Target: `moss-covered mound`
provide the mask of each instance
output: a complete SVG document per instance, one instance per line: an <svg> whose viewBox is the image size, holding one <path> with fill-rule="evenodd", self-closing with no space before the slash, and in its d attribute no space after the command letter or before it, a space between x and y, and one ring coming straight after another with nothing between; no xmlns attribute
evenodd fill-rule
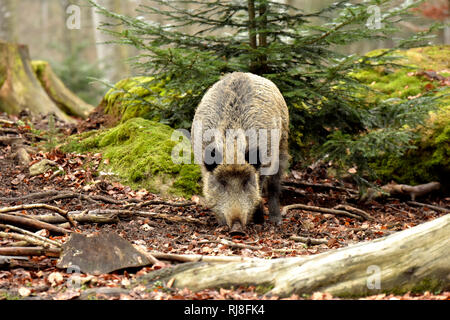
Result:
<svg viewBox="0 0 450 320"><path fill-rule="evenodd" d="M187 197L200 192L199 182L201 177L200 168L194 164L175 164L171 158L172 150L178 142L171 140L173 129L163 124L139 118L133 118L111 129L94 131L72 137L68 144L64 145L64 150L70 152L101 152L105 160L103 166L102 171L111 171L123 183L135 188L146 188L148 191L165 195L175 195Z"/></svg>
<svg viewBox="0 0 450 320"><path fill-rule="evenodd" d="M405 68L397 68L394 66L382 66L352 74L358 79L365 83L374 91L369 93L368 98L369 101L378 100L384 100L390 98L396 98L407 99L424 93L430 90L447 85L441 80L450 76L450 46L433 46L429 47L415 48L403 51L397 50L387 55L386 58L399 57L391 62L407 67ZM369 56L379 54L384 50L379 49L367 54ZM439 94L450 93L450 87L448 87ZM445 99L448 106L450 103L450 97Z"/></svg>
<svg viewBox="0 0 450 320"><path fill-rule="evenodd" d="M156 121L162 121L161 116L171 112L167 106L175 99L181 98L184 94L173 90L167 90L166 85L168 79L158 81L153 77L134 77L121 80L112 88L108 91L103 99L102 104L105 113L114 117L122 123L134 117L141 117L145 119Z"/></svg>
<svg viewBox="0 0 450 320"><path fill-rule="evenodd" d="M434 181L440 181L446 190L450 190L450 182L448 178L450 175L450 108L447 111L431 117L429 122L429 126L420 128L421 137L415 143L415 149L411 149L402 158L394 157L389 157L380 159L376 163L375 169L379 175L387 181L391 179L401 183L406 183L414 185Z"/></svg>
<svg viewBox="0 0 450 320"><path fill-rule="evenodd" d="M372 70L362 71L354 76L364 82L375 91L368 95L367 100L380 99L384 100L390 98L409 99L436 88L442 88L438 95L449 94L441 100L440 110L430 116L425 126L416 129L420 136L414 143L415 149L409 150L402 158L390 156L374 161L373 167L383 180L388 181L392 179L400 183L415 184L424 183L432 181L440 181L446 189L450 190L450 182L446 177L450 176L450 46L435 46L431 47L417 48L403 51L395 51L392 55L402 57L394 62L411 68L407 69L381 66ZM375 54L380 51L376 51L368 54Z"/></svg>

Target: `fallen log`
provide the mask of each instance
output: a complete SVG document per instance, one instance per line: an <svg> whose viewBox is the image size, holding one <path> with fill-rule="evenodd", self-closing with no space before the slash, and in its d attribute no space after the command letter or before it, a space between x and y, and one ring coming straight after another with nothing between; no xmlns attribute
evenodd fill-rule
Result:
<svg viewBox="0 0 450 320"><path fill-rule="evenodd" d="M179 288L188 288L195 291L210 288L252 285L268 288L268 293L283 297L293 294L310 294L317 291L328 292L335 296L360 296L376 294L382 292L396 292L446 290L450 288L450 221L450 214L437 219L386 237L323 253L309 257L284 258L271 260L222 263L193 263L189 267L175 268L170 273L167 269L161 281L173 281L173 286ZM147 276L152 277L151 273Z"/></svg>

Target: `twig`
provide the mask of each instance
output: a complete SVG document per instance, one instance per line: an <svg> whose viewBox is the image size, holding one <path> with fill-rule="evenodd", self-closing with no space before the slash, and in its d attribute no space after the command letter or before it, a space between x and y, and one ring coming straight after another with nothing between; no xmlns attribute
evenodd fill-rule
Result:
<svg viewBox="0 0 450 320"><path fill-rule="evenodd" d="M2 123L10 125L13 125L16 124L12 121L6 119L0 118L0 123Z"/></svg>
<svg viewBox="0 0 450 320"><path fill-rule="evenodd" d="M307 195L306 191L297 189L297 188L290 186L282 186L282 191L286 191L294 193L301 196L306 197Z"/></svg>
<svg viewBox="0 0 450 320"><path fill-rule="evenodd" d="M333 190L346 192L350 194L355 194L359 193L355 190L342 187L336 186L329 184L323 184L311 183L300 181L294 181L290 180L288 181L284 181L283 180L282 185L291 186L298 187L296 186L307 187L317 188L326 189L331 189Z"/></svg>
<svg viewBox="0 0 450 320"><path fill-rule="evenodd" d="M124 201L118 200L108 197L100 195L93 195L88 197L94 200L99 200L108 203L121 205L124 204Z"/></svg>
<svg viewBox="0 0 450 320"><path fill-rule="evenodd" d="M174 203L166 201L160 200L149 200L144 202L128 204L122 207L126 208L133 207L137 208L141 208L145 206L154 205L166 205L176 207L184 207L186 206L197 205L193 202L186 202Z"/></svg>
<svg viewBox="0 0 450 320"><path fill-rule="evenodd" d="M328 244L329 241L328 240L320 239L314 239L314 238L291 235L290 239L295 241L304 243L308 245L313 245Z"/></svg>
<svg viewBox="0 0 450 320"><path fill-rule="evenodd" d="M412 201L414 202L416 198L427 194L440 189L441 186L439 182L432 182L424 184L413 186L394 183L396 182L392 182L378 188L369 188L366 193L366 194L362 196L360 200L368 202L382 197L398 195L409 195Z"/></svg>
<svg viewBox="0 0 450 320"><path fill-rule="evenodd" d="M94 203L98 200L108 203L115 204L123 204L125 201L118 200L108 197L100 195L93 195L91 196L80 193L73 192L50 190L52 191L40 192L34 193L22 196L16 197L4 198L0 198L0 201L15 201L31 199L35 200L38 199L42 202L49 202L69 198L78 198L89 201Z"/></svg>
<svg viewBox="0 0 450 320"><path fill-rule="evenodd" d="M98 210L90 210L92 211L86 210L88 211L70 211L69 214L71 218L79 223L114 223L118 222L117 214L102 215L100 214L94 214L92 213ZM64 223L66 220L60 216L56 216L52 214L42 215L31 216L38 220L49 223L56 224Z"/></svg>
<svg viewBox="0 0 450 320"><path fill-rule="evenodd" d="M236 243L232 241L229 241L225 239L222 239L218 240L208 240L208 241L225 245L236 248L244 249L259 250L263 249L263 247L259 246L254 246L240 243Z"/></svg>
<svg viewBox="0 0 450 320"><path fill-rule="evenodd" d="M282 215L286 215L288 210L295 209L300 209L308 211L327 213L331 214L348 216L359 220L365 220L361 216L350 213L346 211L319 207L300 204L294 204L283 207L282 211Z"/></svg>
<svg viewBox="0 0 450 320"><path fill-rule="evenodd" d="M1 232L0 230L0 238L11 239L22 241L25 241L31 244L41 246L45 248L47 248L51 246L51 244L47 242L31 237L27 235L14 233L6 232Z"/></svg>
<svg viewBox="0 0 450 320"><path fill-rule="evenodd" d="M33 219L5 214L0 213L0 222L16 225L16 224L26 226L37 230L44 229L58 233L67 234L72 232L71 230L63 229L48 223L43 222Z"/></svg>
<svg viewBox="0 0 450 320"><path fill-rule="evenodd" d="M4 136L0 137L0 144L11 145L18 142L23 140L22 138L17 136L13 137L7 137L9 136L3 137Z"/></svg>
<svg viewBox="0 0 450 320"><path fill-rule="evenodd" d="M67 213L74 219L79 222L84 222L106 223L117 222L117 217L139 216L144 217L157 218L167 220L173 222L177 222L192 223L204 225L207 223L195 218L172 215L168 214L144 211L127 210L115 209L93 209L95 210L83 211L85 212L77 211L71 211ZM43 215L39 216L32 216L36 219L50 223L59 223L64 222L54 216ZM109 215L106 217L102 217L102 215Z"/></svg>
<svg viewBox="0 0 450 320"><path fill-rule="evenodd" d="M0 267L11 269L13 268L44 269L52 266L51 261L49 261L45 262L45 260L42 262L28 261L28 257L13 256L11 257L0 256ZM1 259L4 257L6 259Z"/></svg>
<svg viewBox="0 0 450 320"><path fill-rule="evenodd" d="M51 257L59 257L61 252L61 249L52 248L34 247L0 247L0 255L9 256L41 256L43 255Z"/></svg>
<svg viewBox="0 0 450 320"><path fill-rule="evenodd" d="M77 198L81 199L86 200L92 203L98 203L90 197L80 193L66 192L64 193L58 194L49 198L45 199L41 199L38 201L43 202L48 202L65 199L70 198Z"/></svg>
<svg viewBox="0 0 450 320"><path fill-rule="evenodd" d="M38 203L36 204L27 204L19 205L11 207L6 207L0 208L0 213L4 213L8 212L24 210L33 209L37 209L42 208L50 210L56 212L68 220L72 227L76 227L76 223L73 220L68 214L68 211L59 208L54 206L47 205L47 204Z"/></svg>
<svg viewBox="0 0 450 320"><path fill-rule="evenodd" d="M145 250L139 246L137 245L133 245L135 249L146 256L150 262L154 265L159 264L157 265L162 265L163 263L156 258L153 254Z"/></svg>
<svg viewBox="0 0 450 320"><path fill-rule="evenodd" d="M30 199L38 199L46 197L54 196L54 195L58 194L58 192L53 190L52 191L48 191L42 192L32 193L27 195L15 197L2 197L1 196L0 201L18 201Z"/></svg>
<svg viewBox="0 0 450 320"><path fill-rule="evenodd" d="M369 220L374 221L375 219L370 215L366 212L358 208L356 208L346 204L342 204L335 206L334 209L341 210L341 209L347 211L351 212L355 214L359 215L367 220Z"/></svg>
<svg viewBox="0 0 450 320"><path fill-rule="evenodd" d="M41 241L57 247L61 247L63 245L62 244L56 241L49 239L23 229L19 228L15 226L9 225L0 224L0 228L6 229L10 229L21 233L37 239Z"/></svg>
<svg viewBox="0 0 450 320"><path fill-rule="evenodd" d="M174 222L183 222L199 224L203 225L207 223L206 222L193 218L189 217L185 217L167 214L143 211L128 210L112 209L104 209L100 210L95 210L89 211L89 213L104 214L115 214L122 217L133 216L133 215L145 217L158 218Z"/></svg>
<svg viewBox="0 0 450 320"><path fill-rule="evenodd" d="M153 252L152 251L152 255L156 258L162 260L174 261L183 262L198 262L202 261L207 262L243 262L260 261L264 259L256 258L249 258L237 256L217 256L195 255L169 254L167 253Z"/></svg>
<svg viewBox="0 0 450 320"><path fill-rule="evenodd" d="M3 133L12 133L18 135L20 135L19 131L17 129L11 128L1 128L0 126L0 132Z"/></svg>
<svg viewBox="0 0 450 320"><path fill-rule="evenodd" d="M407 204L413 205L415 206L426 207L431 209L434 210L446 213L449 213L450 211L450 210L442 207L431 205L414 201L407 201Z"/></svg>
<svg viewBox="0 0 450 320"><path fill-rule="evenodd" d="M122 202L102 196L91 196L85 195L81 193L71 192L48 191L44 192L33 193L28 195L16 197L6 198L0 198L1 201L17 201L30 199L34 200L39 199L40 202L45 203L58 200L70 198L77 198L81 199L86 200L92 203L97 203L96 199L101 200L105 202L117 204L122 204Z"/></svg>
<svg viewBox="0 0 450 320"><path fill-rule="evenodd" d="M11 247L24 247L29 246L29 243L26 241L18 241L11 243L6 245L6 246Z"/></svg>

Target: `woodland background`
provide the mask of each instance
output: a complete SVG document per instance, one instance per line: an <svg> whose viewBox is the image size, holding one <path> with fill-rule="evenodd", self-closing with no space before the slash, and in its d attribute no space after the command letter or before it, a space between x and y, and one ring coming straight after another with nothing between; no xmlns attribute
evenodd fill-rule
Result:
<svg viewBox="0 0 450 320"><path fill-rule="evenodd" d="M123 61L138 54L137 49L129 46L117 46L101 44L114 38L103 33L97 29L101 20L105 21L104 16L98 13L85 0L0 0L0 39L27 44L30 49L31 59L49 61L57 73L68 87L89 103L94 105L98 103L105 92L105 88L98 84L94 84L85 77L102 78L112 83L133 75L134 71ZM403 28L405 37L411 33L423 30L432 23L437 21L448 22L449 18L446 13L450 4L449 0L430 0L425 2L418 14L421 18L418 24L404 23ZM119 12L125 15L134 15L136 8L144 1L136 0L98 0L98 4L114 12ZM383 40L379 41L361 41L339 49L349 53L364 53L379 48L390 48L393 44L392 40ZM306 13L317 11L335 2L334 0L293 0L281 2L300 8ZM66 26L69 15L66 10L70 4L78 5L81 9L81 30L69 30ZM437 44L450 44L450 26L436 33L436 38L431 42ZM162 16L154 16L154 21L164 23ZM195 27L188 27L185 31L189 33L196 31ZM406 1L398 0L399 5ZM187 8L195 7L188 3Z"/></svg>

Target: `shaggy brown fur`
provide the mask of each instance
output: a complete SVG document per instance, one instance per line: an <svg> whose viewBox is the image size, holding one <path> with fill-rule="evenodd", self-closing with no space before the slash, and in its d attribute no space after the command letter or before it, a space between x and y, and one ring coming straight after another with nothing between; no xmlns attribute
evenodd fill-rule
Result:
<svg viewBox="0 0 450 320"><path fill-rule="evenodd" d="M269 212L270 220L276 223L281 223L281 218L279 205L280 183L280 176L287 167L289 158L288 151L289 116L286 104L278 88L269 80L253 74L236 72L225 76L207 91L197 109L194 119L194 124L201 125L200 129L193 124L191 134L196 160L202 164L203 190L207 205L212 209L220 223L226 224L231 228L233 224L238 223L244 226L252 220L256 222L263 222L263 208L261 200L261 191L264 183L267 184ZM258 130L263 129L268 130L267 141L267 155L274 160L267 163L261 163L261 156L255 164L248 153L260 151L248 136L238 135L245 140L245 149L239 149L233 144L231 148L220 148L219 140L226 141L226 134L228 129L257 130L258 142L261 136ZM214 136L212 140L202 139L204 132L210 129L216 129L218 136ZM270 129L278 129L280 134L275 142L273 151ZM270 168L272 164L280 169L270 175L261 175L264 169ZM211 151L216 163L205 163L206 154ZM279 149L279 157L272 157L276 153ZM200 143L202 148L196 147L196 143ZM238 161L245 158L244 163Z"/></svg>

